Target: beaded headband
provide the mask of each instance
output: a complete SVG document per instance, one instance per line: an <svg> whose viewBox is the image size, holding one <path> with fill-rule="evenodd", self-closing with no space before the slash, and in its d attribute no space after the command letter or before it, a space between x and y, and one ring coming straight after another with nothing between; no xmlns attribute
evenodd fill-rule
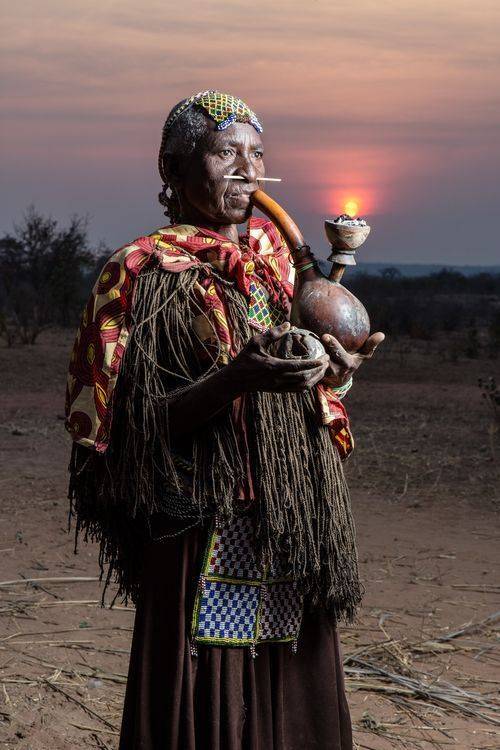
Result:
<svg viewBox="0 0 500 750"><path fill-rule="evenodd" d="M168 138L169 130L183 112L195 105L200 107L215 121L217 130L224 130L235 122L249 122L259 133L263 132L263 128L254 112L240 99L214 90L208 90L196 94L182 101L179 105L169 116L163 128L163 132L158 159L158 169L163 182L167 185L168 180L164 169L163 156Z"/></svg>
<svg viewBox="0 0 500 750"><path fill-rule="evenodd" d="M163 131L167 131L183 112L192 106L196 105L204 109L207 114L216 122L216 129L221 131L225 129L235 122L246 122L251 124L259 133L263 132L263 128L254 112L240 99L229 94L223 93L213 90L208 90L194 95L184 100L170 116L166 122Z"/></svg>

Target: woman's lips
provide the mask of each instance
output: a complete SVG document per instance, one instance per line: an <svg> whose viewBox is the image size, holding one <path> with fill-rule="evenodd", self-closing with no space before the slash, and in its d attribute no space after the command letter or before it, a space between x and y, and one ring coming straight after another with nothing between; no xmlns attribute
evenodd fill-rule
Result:
<svg viewBox="0 0 500 750"><path fill-rule="evenodd" d="M227 196L232 202L241 205L247 205L250 201L250 197L251 197L249 193L234 193Z"/></svg>

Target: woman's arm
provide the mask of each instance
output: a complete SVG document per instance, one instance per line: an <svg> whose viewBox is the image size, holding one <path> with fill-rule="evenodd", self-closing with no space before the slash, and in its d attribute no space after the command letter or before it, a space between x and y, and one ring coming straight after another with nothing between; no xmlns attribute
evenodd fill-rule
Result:
<svg viewBox="0 0 500 750"><path fill-rule="evenodd" d="M284 360L273 357L268 353L267 348L271 341L278 339L288 331L290 324L286 323L264 333L252 337L235 359L212 375L200 380L173 397L168 403L169 432L179 438L199 428L222 409L243 393L259 391L286 392L297 392L310 389L323 378L330 361L326 355L316 360Z"/></svg>
<svg viewBox="0 0 500 750"><path fill-rule="evenodd" d="M241 394L236 386L236 381L228 375L227 371L229 366L225 366L210 376L191 385L168 401L168 422L170 434L182 437L200 427Z"/></svg>

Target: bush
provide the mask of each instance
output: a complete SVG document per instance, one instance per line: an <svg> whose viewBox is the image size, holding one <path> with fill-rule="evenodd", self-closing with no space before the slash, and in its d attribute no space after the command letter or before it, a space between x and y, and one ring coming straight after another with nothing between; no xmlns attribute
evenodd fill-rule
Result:
<svg viewBox="0 0 500 750"><path fill-rule="evenodd" d="M466 276L456 271L445 269L437 273L419 277L405 277L393 271L397 269L386 268L378 276L362 274L349 278L347 274L344 282L369 310L373 330L382 330L394 337L403 336L421 340L431 341L441 332L449 333L468 330L466 348L468 356L478 356L480 340L477 330L473 333L474 329L488 329L488 348L493 357L500 347L500 314L498 307L500 292L500 274L481 273L474 276Z"/></svg>
<svg viewBox="0 0 500 750"><path fill-rule="evenodd" d="M14 232L0 237L0 333L10 346L16 341L26 344L34 344L41 331L51 325L74 326L79 317L89 290L89 273L95 268L96 256L90 249L87 234L87 221L81 217L74 216L66 228L59 228L56 221L37 212L34 207L30 207L19 225L14 225Z"/></svg>

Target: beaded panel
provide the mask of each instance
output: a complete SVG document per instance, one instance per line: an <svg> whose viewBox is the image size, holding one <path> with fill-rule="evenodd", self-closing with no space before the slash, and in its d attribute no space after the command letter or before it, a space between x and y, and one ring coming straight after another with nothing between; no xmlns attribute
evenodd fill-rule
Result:
<svg viewBox="0 0 500 750"><path fill-rule="evenodd" d="M252 280L250 283L250 294L248 314L248 318L251 325L261 330L266 330L285 322L286 318L282 310L270 304L269 304L267 292L264 287Z"/></svg>
<svg viewBox="0 0 500 750"><path fill-rule="evenodd" d="M260 640L282 640L294 637L299 629L302 609L301 604L301 598L294 583L286 582L279 583L269 583L262 587L263 594L259 620L259 630Z"/></svg>
<svg viewBox="0 0 500 750"><path fill-rule="evenodd" d="M227 525L222 528L216 528L212 536L212 544L209 551L207 571L208 575L224 576L232 578L241 578L259 580L261 576L261 572L257 567L252 545L253 529L251 518L247 516L238 516L231 525Z"/></svg>
<svg viewBox="0 0 500 750"><path fill-rule="evenodd" d="M259 587L240 583L236 584L213 580L203 580L198 623L198 635L200 640L207 639L225 641L237 640L244 642L253 642L259 601Z"/></svg>
<svg viewBox="0 0 500 750"><path fill-rule="evenodd" d="M257 644L268 641L284 642L297 640L302 616L302 599L293 580L285 575L285 567L279 564L274 565L272 569L258 564L254 551L254 524L252 516L237 516L231 523L221 525L214 524L210 533L196 597L192 621L192 642L211 645L250 646L254 649Z"/></svg>

